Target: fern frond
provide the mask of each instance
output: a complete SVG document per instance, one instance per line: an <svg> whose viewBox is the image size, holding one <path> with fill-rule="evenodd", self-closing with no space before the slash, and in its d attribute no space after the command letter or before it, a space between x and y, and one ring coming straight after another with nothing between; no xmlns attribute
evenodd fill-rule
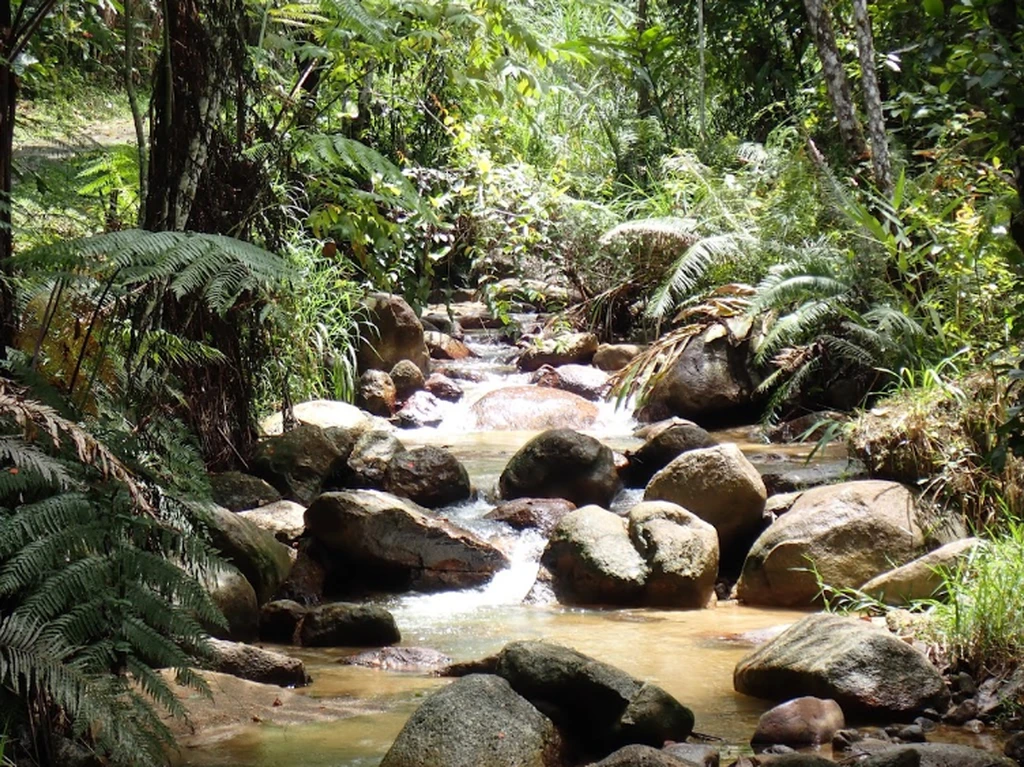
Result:
<svg viewBox="0 0 1024 767"><path fill-rule="evenodd" d="M662 283L656 291L647 313L652 317L660 319L670 312L678 302L678 299L692 292L711 267L723 260L732 258L738 255L744 246L754 246L756 242L754 238L744 233L733 232L725 234L714 235L698 239L676 260Z"/></svg>

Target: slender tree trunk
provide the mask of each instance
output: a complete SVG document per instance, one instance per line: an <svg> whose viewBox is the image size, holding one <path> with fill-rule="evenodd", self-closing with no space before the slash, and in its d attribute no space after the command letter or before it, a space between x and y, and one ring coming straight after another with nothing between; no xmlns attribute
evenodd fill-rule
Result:
<svg viewBox="0 0 1024 767"><path fill-rule="evenodd" d="M14 48L14 38L11 0L0 0L0 359L5 359L7 348L13 346L16 332L16 319L14 290L10 280L10 260L13 255L12 196L13 135L17 92L17 77L10 67L9 52Z"/></svg>
<svg viewBox="0 0 1024 767"><path fill-rule="evenodd" d="M874 60L874 51L872 30L866 0L853 0L853 8L859 55L862 73L862 82L871 146L872 161L877 185L884 195L891 196L893 189L892 169L882 104Z"/></svg>
<svg viewBox="0 0 1024 767"><path fill-rule="evenodd" d="M637 114L639 118L651 117L654 113L650 85L646 79L639 77L637 81ZM638 0L636 23L636 28L638 43L649 26L649 0ZM646 70L646 61L642 61L642 65Z"/></svg>
<svg viewBox="0 0 1024 767"><path fill-rule="evenodd" d="M702 140L706 139L706 70L705 59L706 37L704 22L704 0L698 0L698 60L699 102L699 126L700 136Z"/></svg>
<svg viewBox="0 0 1024 767"><path fill-rule="evenodd" d="M140 207L138 221L145 221L145 206L147 198L148 178L148 150L145 137L144 120L138 100L134 77L135 29L134 7L132 0L124 0L123 10L125 29L125 42L124 73L125 87L133 119L136 138L139 169L139 193Z"/></svg>
<svg viewBox="0 0 1024 767"><path fill-rule="evenodd" d="M866 154L867 148L855 110L848 81L845 74L833 31L830 15L822 0L803 0L808 20L822 66L827 91L836 116L842 140L848 151L856 157Z"/></svg>

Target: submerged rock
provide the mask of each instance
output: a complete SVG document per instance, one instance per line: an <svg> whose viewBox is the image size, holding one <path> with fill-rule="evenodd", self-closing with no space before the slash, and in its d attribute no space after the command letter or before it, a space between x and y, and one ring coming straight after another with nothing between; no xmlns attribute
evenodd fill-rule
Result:
<svg viewBox="0 0 1024 767"><path fill-rule="evenodd" d="M299 636L303 646L318 647L347 646L352 647L367 646L371 647L394 644L401 641L401 635L390 612L379 606L344 603L331 603L311 609L304 616L299 629Z"/></svg>
<svg viewBox="0 0 1024 767"><path fill-rule="evenodd" d="M499 503L497 507L484 516L487 519L506 523L516 530L537 529L549 535L565 515L577 508L575 504L564 499L550 498L520 498Z"/></svg>
<svg viewBox="0 0 1024 767"><path fill-rule="evenodd" d="M232 675L244 679L265 684L300 687L308 683L309 677L301 660L276 652L249 645L220 640L212 639L213 658L210 664L211 670Z"/></svg>
<svg viewBox="0 0 1024 767"><path fill-rule="evenodd" d="M367 651L351 656L340 658L338 662L344 665L351 665L395 672L420 672L440 669L449 666L452 662L450 657L436 650L417 647L385 647L380 649Z"/></svg>
<svg viewBox="0 0 1024 767"><path fill-rule="evenodd" d="M479 430L520 430L529 431L549 429L584 429L593 425L598 418L598 409L594 404L577 395L556 389L530 386L518 386L499 389L482 396L469 410L475 421L475 428Z"/></svg>
<svg viewBox="0 0 1024 767"><path fill-rule="evenodd" d="M834 734L845 727L845 719L841 707L833 700L806 696L790 700L767 711L760 718L755 732L751 739L753 743L784 744L792 746L817 745L831 742Z"/></svg>

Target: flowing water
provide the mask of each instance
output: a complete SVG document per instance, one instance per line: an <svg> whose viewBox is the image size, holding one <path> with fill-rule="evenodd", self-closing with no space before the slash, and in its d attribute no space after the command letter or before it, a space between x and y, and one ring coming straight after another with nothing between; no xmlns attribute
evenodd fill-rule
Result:
<svg viewBox="0 0 1024 767"><path fill-rule="evenodd" d="M801 613L751 608L729 603L707 610L673 612L642 609L597 610L521 604L533 583L544 541L534 530L516 534L504 525L482 519L494 505L488 500L509 457L536 433L532 432L472 432L469 406L490 390L528 382L509 365L514 353L510 348L478 342L471 346L481 357L462 363L478 381L467 383L465 400L450 407L440 427L399 433L406 445L444 445L463 461L478 491L476 499L438 511L449 520L501 545L511 553L512 565L483 587L467 591L397 597L387 602L403 635L402 646L434 648L461 662L493 654L508 642L520 639L542 639L566 644L664 688L696 712L696 729L735 745L746 743L767 703L733 693L732 674L735 663L772 630L797 620ZM428 691L449 682L424 673L392 672L339 664L337 659L355 651L348 649L312 649L279 648L304 660L314 682L303 691L307 696L356 700L375 712L329 723L286 727L251 725L186 749L181 764L202 767L276 767L281 764L308 767L357 767L377 765L404 723ZM602 403L600 416L591 433L618 451L638 446L628 409ZM737 442L753 461L788 461L799 466L809 449L764 445L753 428L717 433L718 440ZM614 505L626 508L641 498L642 491L626 491Z"/></svg>

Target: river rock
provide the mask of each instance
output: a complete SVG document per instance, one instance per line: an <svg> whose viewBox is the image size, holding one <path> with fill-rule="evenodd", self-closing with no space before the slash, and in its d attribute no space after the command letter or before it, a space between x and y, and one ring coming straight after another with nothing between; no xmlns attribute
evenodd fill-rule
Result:
<svg viewBox="0 0 1024 767"><path fill-rule="evenodd" d="M300 423L317 426L323 429L336 428L357 433L370 428L380 428L379 424L386 423L353 405L345 402L330 400L312 400L295 405L293 409L294 418ZM283 414L279 412L264 419L260 424L262 433L268 436L277 436L283 433Z"/></svg>
<svg viewBox="0 0 1024 767"><path fill-rule="evenodd" d="M211 505L204 508L198 515L206 526L211 542L227 561L235 565L252 586L260 603L268 601L287 577L292 565L290 550L271 535L244 518L221 507Z"/></svg>
<svg viewBox="0 0 1024 767"><path fill-rule="evenodd" d="M683 419L673 419L659 423L657 428L649 431L644 445L634 451L626 451L628 465L621 473L627 486L636 487L644 487L655 474L684 452L713 447L719 444L708 432L691 421Z"/></svg>
<svg viewBox="0 0 1024 767"><path fill-rule="evenodd" d="M425 384L425 376L423 371L414 363L409 360L401 360L390 370L390 376L395 386L399 400L405 400L413 393L423 389Z"/></svg>
<svg viewBox="0 0 1024 767"><path fill-rule="evenodd" d="M694 722L693 713L658 686L640 681L619 669L566 647L539 641L521 641L507 644L498 657L496 673L507 681L515 691L545 711L566 735L578 743L584 751L602 756L622 746L636 743L660 747L666 740L683 741L691 734Z"/></svg>
<svg viewBox="0 0 1024 767"><path fill-rule="evenodd" d="M753 743L780 744L794 746L817 745L830 742L837 731L845 728L845 721L842 709L835 700L806 696L787 701L769 710L760 717L755 733L751 739Z"/></svg>
<svg viewBox="0 0 1024 767"><path fill-rule="evenodd" d="M720 767L720 754L718 746L696 743L673 743L665 746L663 750L692 767Z"/></svg>
<svg viewBox="0 0 1024 767"><path fill-rule="evenodd" d="M609 377L607 373L596 368L588 366L575 364L569 364L558 367L547 365L540 367L531 377L531 383L539 386L552 388L570 392L591 401L601 401L608 392L609 384Z"/></svg>
<svg viewBox="0 0 1024 767"><path fill-rule="evenodd" d="M389 432L373 430L363 433L356 442L346 462L346 467L342 481L345 486L359 488L381 488L391 462L396 455L404 451L405 447L399 439Z"/></svg>
<svg viewBox="0 0 1024 767"><path fill-rule="evenodd" d="M923 528L928 526L912 494L903 485L882 481L860 481L809 489L758 538L747 556L737 588L738 599L751 604L782 606L810 606L818 598L819 587L815 574L807 568L812 562L823 583L836 588L857 588L872 578L916 557L925 547Z"/></svg>
<svg viewBox="0 0 1024 767"><path fill-rule="evenodd" d="M256 508L238 512L240 516L273 535L276 539L287 545L294 543L302 534L304 530L304 518L305 506L286 500L281 500Z"/></svg>
<svg viewBox="0 0 1024 767"><path fill-rule="evenodd" d="M307 509L305 517L307 533L333 553L336 563L349 569L352 580L363 579L367 586L428 591L465 588L480 585L509 564L507 558L489 543L434 516L427 510L410 501L386 493L370 490L324 493Z"/></svg>
<svg viewBox="0 0 1024 767"><path fill-rule="evenodd" d="M460 360L477 356L464 342L442 332L425 332L425 341L431 358L439 360Z"/></svg>
<svg viewBox="0 0 1024 767"><path fill-rule="evenodd" d="M215 639L210 639L213 655L208 667L213 671L228 674L254 682L284 686L302 687L308 683L309 679L302 661L283 654L244 644Z"/></svg>
<svg viewBox="0 0 1024 767"><path fill-rule="evenodd" d="M515 430L532 431L563 428L584 429L593 425L598 418L598 410L595 404L571 393L555 389L529 386L500 388L481 397L470 409L477 430L487 431L502 430Z"/></svg>
<svg viewBox="0 0 1024 767"><path fill-rule="evenodd" d="M409 360L425 373L428 369L429 357L424 338L423 327L414 311L401 297L392 294L374 293L367 297L367 323L371 330L360 342L357 352L357 366L360 371L371 369L390 371L401 359Z"/></svg>
<svg viewBox="0 0 1024 767"><path fill-rule="evenodd" d="M972 537L947 544L924 555L902 566L873 578L860 587L861 591L889 605L901 605L912 601L944 597L941 592L944 582L941 573L942 569L951 570L985 543L981 539Z"/></svg>
<svg viewBox="0 0 1024 767"><path fill-rule="evenodd" d="M282 644L290 644L297 643L298 639L297 633L299 626L308 612L308 608L292 600L276 600L263 605L259 615L259 636L261 640Z"/></svg>
<svg viewBox="0 0 1024 767"><path fill-rule="evenodd" d="M578 505L593 504L608 506L621 487L612 451L595 439L570 429L553 429L542 433L528 442L509 461L499 479L500 496L504 499L530 497L562 498Z"/></svg>
<svg viewBox="0 0 1024 767"><path fill-rule="evenodd" d="M363 372L360 376L358 382L357 401L359 406L371 414L385 418L389 418L394 414L398 397L396 384L388 373L382 370L371 369Z"/></svg>
<svg viewBox="0 0 1024 767"><path fill-rule="evenodd" d="M387 468L383 484L384 490L400 497L407 498L420 505L429 508L437 508L469 499L472 491L469 477L465 468L451 452L437 446L425 446L395 454Z"/></svg>
<svg viewBox="0 0 1024 767"><path fill-rule="evenodd" d="M594 763L591 767L693 767L694 763L688 760L684 760L676 756L669 751L660 749L647 745L634 744L620 748L598 762Z"/></svg>
<svg viewBox="0 0 1024 767"><path fill-rule="evenodd" d="M343 603L330 603L309 610L302 620L299 630L300 641L306 647L323 647L344 646L351 647L368 646L373 647L394 644L401 641L401 635L390 612L380 606Z"/></svg>
<svg viewBox="0 0 1024 767"><path fill-rule="evenodd" d="M234 512L250 509L274 502L281 498L281 493L266 481L252 475L236 471L227 471L210 475L211 497L215 503Z"/></svg>
<svg viewBox="0 0 1024 767"><path fill-rule="evenodd" d="M408 398L396 414L396 420L401 428L410 428L437 427L444 419L444 411L438 399L431 393L422 390L413 392Z"/></svg>
<svg viewBox="0 0 1024 767"><path fill-rule="evenodd" d="M664 500L680 505L714 526L718 532L722 558L730 563L741 559L749 543L760 529L767 494L759 473L734 443L683 452L653 476L645 491L644 500Z"/></svg>
<svg viewBox="0 0 1024 767"><path fill-rule="evenodd" d="M426 380L424 384L425 390L440 400L450 402L457 402L461 400L464 395L464 391L460 385L450 378L440 373L434 372Z"/></svg>
<svg viewBox="0 0 1024 767"><path fill-rule="evenodd" d="M592 364L597 368L605 371L612 372L622 369L642 352L642 347L631 344L600 344L592 360Z"/></svg>
<svg viewBox="0 0 1024 767"><path fill-rule="evenodd" d="M259 608L256 593L249 581L235 567L226 567L203 579L204 583L214 603L224 616L228 626L204 625L211 635L217 638L243 642L253 640L257 637Z"/></svg>
<svg viewBox="0 0 1024 767"><path fill-rule="evenodd" d="M311 502L342 467L358 437L360 432L334 427L323 429L316 425L304 424L283 434L267 438L259 444L253 464L255 472L276 487L287 499L304 504Z"/></svg>
<svg viewBox="0 0 1024 767"><path fill-rule="evenodd" d="M414 672L435 671L449 666L453 661L450 657L434 649L417 647L384 647L340 658L338 662L344 665L351 665L394 672Z"/></svg>
<svg viewBox="0 0 1024 767"><path fill-rule="evenodd" d="M506 523L516 530L537 529L547 535L551 533L564 516L578 507L571 502L563 499L545 498L521 498L502 502L484 517L487 519Z"/></svg>
<svg viewBox="0 0 1024 767"><path fill-rule="evenodd" d="M1017 762L989 751L958 744L936 743L920 743L886 748L857 764L866 767L912 767L918 763L921 767L1016 767ZM916 755L920 762L909 762L904 760L911 755Z"/></svg>
<svg viewBox="0 0 1024 767"><path fill-rule="evenodd" d="M631 542L626 521L618 515L591 504L565 515L554 530L541 558L541 563L552 574L554 590L560 601L579 604L608 604L633 605L641 603L649 569L647 564Z"/></svg>
<svg viewBox="0 0 1024 767"><path fill-rule="evenodd" d="M648 567L643 600L645 605L679 608L703 608L713 603L715 598L714 585L718 573L719 555L718 537L715 528L684 508L668 502L645 502L632 507L628 516L629 537L633 545Z"/></svg>
<svg viewBox="0 0 1024 767"><path fill-rule="evenodd" d="M844 712L869 715L875 718L909 718L930 708L944 712L949 702L949 694L940 674L924 655L887 631L860 620L827 614L814 614L806 617L740 661L734 672L734 687L738 692L770 700L788 699L797 694L834 699Z"/></svg>
<svg viewBox="0 0 1024 767"><path fill-rule="evenodd" d="M278 600L294 600L305 605L321 603L328 583L329 568L325 563L332 558L326 548L310 537L305 536L299 540L295 561L287 578L273 597Z"/></svg>
<svg viewBox="0 0 1024 767"><path fill-rule="evenodd" d="M592 333L565 333L554 338L541 340L539 344L528 347L519 357L517 363L519 369L529 373L545 365L550 365L554 367L575 363L588 363L597 351L598 343L597 337Z"/></svg>
<svg viewBox="0 0 1024 767"><path fill-rule="evenodd" d="M505 765L520 767L559 767L563 764L561 739L551 720L513 690L506 680L490 675L469 675L431 694L408 720L382 761L379 767L479 767Z"/></svg>

